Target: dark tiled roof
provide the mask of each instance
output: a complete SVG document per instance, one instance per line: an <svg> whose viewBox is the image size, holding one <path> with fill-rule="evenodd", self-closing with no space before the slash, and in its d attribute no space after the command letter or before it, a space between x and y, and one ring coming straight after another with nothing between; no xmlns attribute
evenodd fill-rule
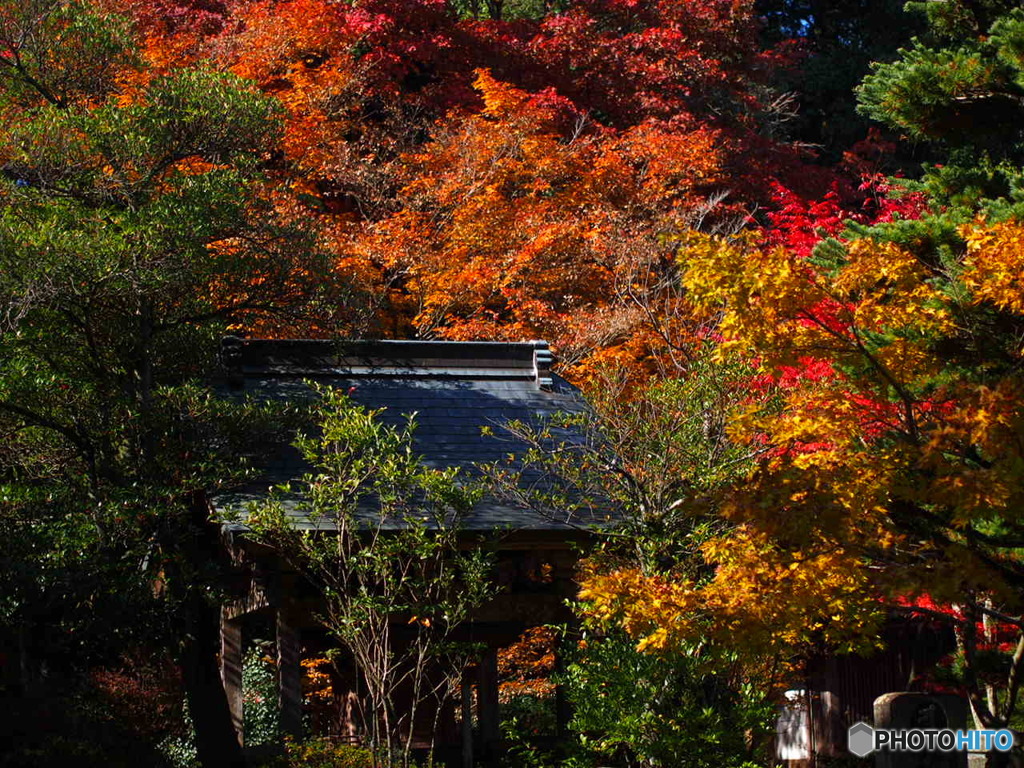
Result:
<svg viewBox="0 0 1024 768"><path fill-rule="evenodd" d="M312 395L307 380L349 390L353 400L370 408L386 408L381 417L387 424L403 424L407 414L415 413L414 449L430 467L458 467L471 474L475 463L497 462L523 450L524 446L503 427L511 420L536 424L558 412L577 411L584 406L579 391L549 371L551 357L546 343L376 341L366 342L227 340L221 353L230 392L265 399L306 400ZM568 530L603 522L607 514L560 519L487 497L463 522L468 530ZM309 468L295 448L282 446L266 467L259 484L217 498L220 508L237 508L265 494L267 487L299 479ZM312 526L298 509L298 498L285 504L299 528ZM524 477L526 483L545 484L549 479L535 475Z"/></svg>

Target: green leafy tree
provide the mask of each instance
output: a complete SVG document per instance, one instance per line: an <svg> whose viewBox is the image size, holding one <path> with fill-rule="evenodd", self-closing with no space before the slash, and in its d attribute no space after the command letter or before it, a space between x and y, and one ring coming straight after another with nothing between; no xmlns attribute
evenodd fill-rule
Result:
<svg viewBox="0 0 1024 768"><path fill-rule="evenodd" d="M482 488L460 476L457 469L430 468L412 451L413 417L399 428L380 421L381 411L363 409L340 391L323 388L319 408L321 432L301 437L295 443L314 468L285 498L257 505L246 518L256 540L270 545L282 559L324 592L325 607L319 619L352 658L365 690L360 713L365 742L385 766L410 766L416 716L428 704L438 717L457 687L474 648L457 640L456 632L475 608L492 596L491 558L481 546L468 546L462 521L481 497Z"/></svg>
<svg viewBox="0 0 1024 768"><path fill-rule="evenodd" d="M969 149L975 152L990 152L997 158L1019 158L1022 147L1019 124L1008 132L1012 122L1020 117L1024 36L1024 18L1017 2L969 1L958 0L938 3L908 3L908 10L926 14L929 34L915 39L892 63L877 64L859 89L863 112L871 117L905 132L910 138L943 142L949 150Z"/></svg>
<svg viewBox="0 0 1024 768"><path fill-rule="evenodd" d="M927 32L916 39L892 61L875 65L858 90L861 111L915 142L930 146L942 163L927 167L918 189L926 192L936 215L925 218L925 224L904 225L900 242L918 241L918 253L943 247L963 250L963 243L954 230L981 209L992 218L1019 217L1024 211L1021 205L1022 169L1024 159L1024 12L1016 2L951 0L937 3L907 3L908 10L926 18Z"/></svg>
<svg viewBox="0 0 1024 768"><path fill-rule="evenodd" d="M606 522L601 532L607 543L606 553L611 559L622 558L643 569L694 567L687 538L707 536L720 522L714 511L696 504L713 490L742 476L758 451L733 444L726 432L725 415L731 406L744 401L771 400L771 392L749 389L751 370L745 363L717 362L711 357L711 347L696 344L677 348L676 367L664 377L636 386L629 370L606 367L586 386L587 408L559 414L539 425L513 422L506 425L529 449L512 460L484 467L490 483L509 499L530 507L547 518L570 523L583 520ZM524 475L549 477L552 483L523 482Z"/></svg>
<svg viewBox="0 0 1024 768"><path fill-rule="evenodd" d="M669 645L637 641L642 634L633 627L624 632L620 613L607 609L607 593L647 579L703 583L713 577L714 566L703 554L703 546L732 527L715 509L713 494L744 477L759 453L759 447L734 443L727 434L725 418L732 408L758 403L771 409L774 395L770 388L753 386L750 368L742 363L716 362L710 345L679 349L678 366L669 377L637 387L612 370L588 388L589 408L560 415L537 427L520 423L507 425L530 448L513 462L488 466L484 471L502 495L561 522L597 521L599 541L582 568L580 598L575 607L586 631L562 678L577 711L570 725L585 758L643 767L744 765L766 752L773 699L782 669L779 656L757 652L741 655L720 639Z"/></svg>
<svg viewBox="0 0 1024 768"><path fill-rule="evenodd" d="M277 314L299 315L332 290L326 268L300 234L285 227L264 192L263 167L281 135L276 104L236 78L197 68L164 73L147 70L136 54L130 28L123 19L79 0L0 1L0 435L0 529L5 537L2 563L11 587L3 589L0 642L13 653L15 674L5 693L25 703L39 692L63 687L90 663L105 661L131 643L159 643L174 649L182 666L200 761L206 766L242 765L217 671L216 587L222 574L206 493L239 476L259 425L274 426L265 409L225 402L200 382L211 380L217 339L232 323Z"/></svg>

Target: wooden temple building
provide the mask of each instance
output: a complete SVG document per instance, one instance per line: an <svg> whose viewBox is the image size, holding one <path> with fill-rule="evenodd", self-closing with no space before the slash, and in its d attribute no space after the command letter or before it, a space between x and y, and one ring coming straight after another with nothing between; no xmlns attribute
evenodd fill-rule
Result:
<svg viewBox="0 0 1024 768"><path fill-rule="evenodd" d="M404 424L404 415L416 412L415 451L428 465L473 471L474 463L503 460L525 448L502 426L512 421L536 424L559 412L582 409L580 393L549 370L553 359L546 343L379 341L350 342L245 340L228 337L221 348L228 396L280 400L310 399L309 382L345 389L356 402L374 409L384 408L383 421ZM479 661L464 672L462 705L414 725L416 742L434 745L436 757L451 765L467 765L500 751L497 652L532 627L572 620L565 602L575 594L574 574L580 550L593 535L588 531L606 519L562 519L488 497L462 523L468 537L492 534L498 595L476 611L462 629L465 638L486 648ZM242 659L248 636L270 637L276 650L282 730L299 736L303 727L302 658L324 654L331 641L316 619L320 595L270 551L248 538L244 521L224 527L226 539L247 580L241 597L222 608L222 674L237 730L242 735ZM268 487L296 480L309 470L296 448L279 446L264 466L258 482L215 500L221 509L237 509L266 494ZM338 711L328 729L339 738L360 738L352 718L344 709L344 696L354 696L357 684L337 678L333 684ZM293 524L300 529L310 523L296 512Z"/></svg>

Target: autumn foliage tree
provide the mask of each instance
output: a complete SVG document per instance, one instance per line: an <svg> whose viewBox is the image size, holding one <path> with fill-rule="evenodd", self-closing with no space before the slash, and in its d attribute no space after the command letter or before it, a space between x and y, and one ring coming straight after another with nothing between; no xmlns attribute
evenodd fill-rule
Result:
<svg viewBox="0 0 1024 768"><path fill-rule="evenodd" d="M977 98L997 98L1006 69L972 67L1011 44L1016 17L988 4L961 4L932 9L934 31L946 47L920 44L867 80L861 95L871 113L952 146L949 165L928 169L921 183L895 182L875 221L837 225L828 204L819 210L831 238L815 244L795 226L761 244L748 235L734 238L692 237L680 249L689 299L721 314L719 356L753 360L776 387L780 400L770 408L741 406L729 416L731 439L764 452L747 480L709 498L732 527L703 544L700 552L715 567L710 580L625 571L596 574L587 587L598 615L623 625L650 647L669 647L711 627L757 647L865 648L873 643L880 623L891 609L946 622L960 637L963 684L979 726L1004 728L1014 716L1023 649L1020 495L1023 444L1021 426L1022 230L1010 181L1018 174L1016 121L993 122L984 137L960 132L956 106L937 108L938 93L956 101L954 80L972 71ZM998 686L985 662L986 626L1002 625L1001 643L1011 642ZM957 47L958 36L983 21L992 34L975 49L975 37ZM951 124L935 123L935 115L955 118Z"/></svg>
<svg viewBox="0 0 1024 768"><path fill-rule="evenodd" d="M209 394L189 382L209 371L209 341L229 327L276 335L361 334L428 338L551 339L567 373L616 401L594 398L606 421L602 436L560 469L631 511L630 543L592 566L584 593L595 623L616 624L649 651L676 652L706 635L717 650L741 635L758 659L776 660L803 643L863 648L883 617L886 599L921 593L984 613L1008 611L1019 589L1018 531L1020 267L1020 11L1001 1L929 3L930 34L877 69L861 88L862 112L950 156L915 183L878 178L874 137L836 167L814 166L809 149L788 142L792 101L772 88L774 70L799 60L759 45L760 20L751 0L584 0L570 4L503 0L103 0L33 0L0 7L0 163L0 289L7 311L0 320L0 425L13 437L0 453L13 512L0 520L25 564L36 547L60 552L55 569L21 572L18 600L1 603L12 626L39 629L22 609L41 594L62 604L51 575L82 570L77 553L101 551L141 604L153 605L146 583L122 564L187 562L205 522L199 489L230 474L222 450L242 433ZM165 580L178 599L202 612L207 572L182 567ZM984 722L998 723L1006 711L974 697ZM18 522L36 513L51 523L57 509L60 525L27 529ZM850 29L816 2L813 22ZM66 529L82 536L78 547L61 545ZM801 3L761 3L799 14ZM358 302L338 285L360 287Z"/></svg>
<svg viewBox="0 0 1024 768"><path fill-rule="evenodd" d="M758 19L750 2L693 3L592 1L522 13L509 22L497 6L485 12L442 1L367 0L349 5L314 0L218 4L192 14L186 2L133 5L158 61L184 56L212 58L279 99L286 111L284 144L274 172L292 216L306 226L316 222L322 243L335 257L337 271L363 285L376 300L375 334L393 336L515 338L549 335L570 364L595 353L643 361L683 330L669 326L688 313L677 311L667 234L694 226L709 229L737 226L741 211L770 201L768 181L777 175L792 189L822 191L826 174L810 171L800 152L786 145L778 129L786 111L767 84L777 58L757 47ZM489 228L489 243L472 233L472 220ZM203 16L204 25L183 24L181 19Z"/></svg>
<svg viewBox="0 0 1024 768"><path fill-rule="evenodd" d="M750 649L870 650L887 615L894 611L950 627L958 637L958 687L967 694L978 727L1006 727L1015 717L1024 652L1020 500L1024 459L1021 350L1023 229L1015 190L1020 171L1019 124L1013 115L1019 11L1004 3L927 4L932 36L875 71L860 90L864 111L947 152L948 164L928 168L920 181L889 181L872 216L849 216L834 198L812 207L791 199L765 241L749 234L730 238L686 237L680 252L687 295L694 304L719 313L718 356L752 361L776 391L775 400L735 404L728 417L730 438L761 456L745 480L692 500L697 508L716 509L728 526L699 546L699 557L712 567L702 575L628 567L593 572L584 584L591 611L602 621L623 627L649 649L673 649L701 637L739 638ZM1009 113L987 111L984 131L970 129L982 106L1003 100Z"/></svg>
<svg viewBox="0 0 1024 768"><path fill-rule="evenodd" d="M757 251L734 244L705 242L688 251L688 286L724 309L722 354L753 354L772 375L784 381L784 406L776 413L748 413L735 416L734 436L773 448L746 485L728 494L723 513L741 523L739 532L713 551L719 566L715 583L697 590L673 584L674 600L700 600L719 615L723 627L772 628L766 639L783 639L787 625L804 639L840 642L880 614L883 599L927 591L936 599L968 606L979 615L996 606L1018 605L1023 567L1016 553L1019 541L1020 435L1020 351L1016 333L1020 320L1020 224L1012 222L975 225L963 230L968 249L954 265L928 265L892 243L855 239L835 261L806 262L783 250ZM982 723L1005 722L987 709L974 689L971 700ZM785 595L769 586L785 584Z"/></svg>
<svg viewBox="0 0 1024 768"><path fill-rule="evenodd" d="M632 344L636 350L655 343L653 331L641 329L650 311L666 324L679 306L661 306L671 287L672 247L663 240L675 228L702 216L722 222L727 217L710 202L722 178L717 132L702 128L683 134L648 123L621 133L603 131L552 91L531 95L480 72L476 84L485 102L481 113L451 120L422 152L409 158L408 183L400 192L401 210L379 223L358 246L378 255L394 278L395 305L403 310L418 335L460 339L550 337L572 362L600 349Z"/></svg>

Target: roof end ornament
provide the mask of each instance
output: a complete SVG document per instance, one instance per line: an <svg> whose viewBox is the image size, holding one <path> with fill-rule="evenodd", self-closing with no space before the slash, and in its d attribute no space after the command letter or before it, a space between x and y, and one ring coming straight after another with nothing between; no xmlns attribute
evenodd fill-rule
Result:
<svg viewBox="0 0 1024 768"><path fill-rule="evenodd" d="M229 335L222 338L221 345L218 356L220 364L226 376L230 391L240 391L244 389L244 381L242 367L243 348L244 340L238 336Z"/></svg>
<svg viewBox="0 0 1024 768"><path fill-rule="evenodd" d="M536 380L538 387L544 391L551 391L553 387L553 381L551 371L551 367L554 361L554 356L549 347L548 342L540 340L533 341L534 353L534 364Z"/></svg>

